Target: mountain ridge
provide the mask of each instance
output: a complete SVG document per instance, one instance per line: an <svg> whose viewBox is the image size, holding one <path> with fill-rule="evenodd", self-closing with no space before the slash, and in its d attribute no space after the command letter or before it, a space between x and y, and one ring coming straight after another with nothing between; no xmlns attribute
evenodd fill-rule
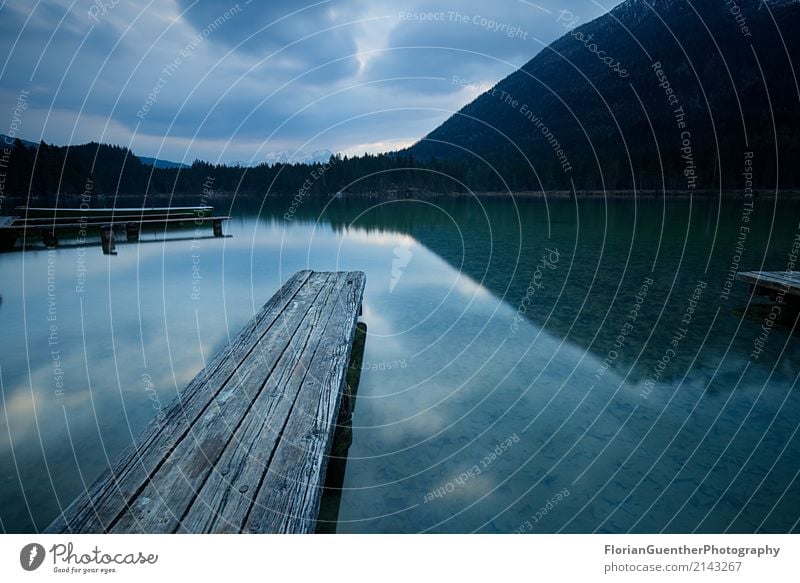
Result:
<svg viewBox="0 0 800 583"><path fill-rule="evenodd" d="M676 188L684 190L740 187L733 170L742 167L745 151L752 151L762 165L757 179L760 186L798 185L800 173L785 162L799 154L798 140L790 131L800 123L800 108L793 62L799 54L797 36L800 31L799 2L740 0L736 3L695 4L685 0L628 0L597 19L573 27L565 20L565 34L542 50L527 63L469 103L405 152L421 159L474 157L482 158L515 189L526 183L538 189L601 189ZM687 169L682 163L683 133L689 131L695 182L685 181ZM563 151L573 171L565 172L553 154ZM683 129L675 118L675 101L684 111ZM622 76L606 61L610 58L630 75Z"/></svg>

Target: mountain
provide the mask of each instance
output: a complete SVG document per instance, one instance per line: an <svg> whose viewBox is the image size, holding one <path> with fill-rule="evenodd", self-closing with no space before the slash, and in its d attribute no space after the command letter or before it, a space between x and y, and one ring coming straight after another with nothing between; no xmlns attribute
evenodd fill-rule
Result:
<svg viewBox="0 0 800 583"><path fill-rule="evenodd" d="M28 195L85 194L92 196L98 193L115 192L146 192L152 167L144 165L128 148L91 142L87 144L70 146L54 146L43 142L36 144L19 140L13 143L10 149L5 181L5 193L13 196Z"/></svg>
<svg viewBox="0 0 800 583"><path fill-rule="evenodd" d="M151 166L157 168L188 168L189 165L182 163L175 162L149 157L137 156L142 164Z"/></svg>
<svg viewBox="0 0 800 583"><path fill-rule="evenodd" d="M188 168L190 165L150 157L136 156L141 163L141 164L151 166L157 168ZM7 147L14 146L15 138L0 133L0 143L4 144ZM25 148L36 149L40 144L20 139L20 141ZM81 148L85 146L73 146L73 148ZM128 152L129 156L134 156L132 152ZM105 146L97 144L99 146Z"/></svg>
<svg viewBox="0 0 800 583"><path fill-rule="evenodd" d="M443 159L472 160L471 177L494 175L499 189L543 188L624 189L636 188L692 190L723 188L743 189L747 184L744 172L752 170L753 187L770 188L800 186L800 166L793 163L800 153L800 94L797 77L800 52L800 3L796 0L691 1L687 0L627 0L605 15L584 24L564 12L553 14L565 27L565 34L512 74L467 105L405 152L418 160Z"/></svg>

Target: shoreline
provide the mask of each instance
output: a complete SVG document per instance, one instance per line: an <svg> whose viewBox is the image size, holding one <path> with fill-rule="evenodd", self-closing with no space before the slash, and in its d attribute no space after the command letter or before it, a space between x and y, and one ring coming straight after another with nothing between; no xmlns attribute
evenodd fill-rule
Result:
<svg viewBox="0 0 800 583"><path fill-rule="evenodd" d="M748 193L744 190L731 191L727 190L699 190L691 192L683 190L581 190L521 191L510 192L498 191L480 191L468 193L457 192L443 193L427 191L416 191L412 192L404 191L396 193L401 195L412 194L422 197L428 196L435 197L448 196L454 198L472 196L491 198L624 198L642 197L649 198L685 198L700 197L705 198L720 197L736 199L749 197L758 198L775 198L779 196L800 197L800 189L793 188L777 191L758 190ZM392 191L385 193L355 194L347 196L384 197L392 196Z"/></svg>
<svg viewBox="0 0 800 583"><path fill-rule="evenodd" d="M732 191L702 190L691 192L683 190L587 190L519 191L515 192L493 191L463 192L442 192L419 190L389 190L382 192L360 193L348 193L339 196L342 200L359 198L393 200L402 199L450 198L454 199L472 197L502 199L630 199L634 198L663 199L717 198L735 200L751 197L755 199L800 198L800 189L793 188L776 191L759 190L749 193L743 190ZM266 198L283 199L297 196L297 193L270 193L266 195L247 192L214 192L210 197L201 193L149 194L146 198L154 204L158 201L178 202L196 199L204 195L207 202L212 203L216 200L229 201L237 199L250 200L262 200ZM22 197L6 196L3 201L6 208L4 214L9 214L13 207L38 202L55 203L50 197L42 196ZM109 203L115 200L119 203L130 204L142 201L146 195L136 194L121 194L119 195L101 195L95 198L94 202L103 203L110 208ZM58 197L59 203L79 204L83 201L81 194L69 195L63 194ZM336 192L327 194L309 194L308 197L314 199L330 199L338 197Z"/></svg>

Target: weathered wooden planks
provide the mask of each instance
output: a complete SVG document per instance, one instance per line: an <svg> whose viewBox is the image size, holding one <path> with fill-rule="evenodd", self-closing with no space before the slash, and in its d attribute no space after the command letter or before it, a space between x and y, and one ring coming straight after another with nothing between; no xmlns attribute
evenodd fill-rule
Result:
<svg viewBox="0 0 800 583"><path fill-rule="evenodd" d="M190 384L166 410L162 420L153 420L111 469L73 503L48 527L47 532L313 532L324 480L327 461L365 283L362 272L326 273L303 271L291 278L227 347Z"/></svg>
<svg viewBox="0 0 800 583"><path fill-rule="evenodd" d="M303 389L297 397L293 414L287 421L282 438L275 451L270 469L254 499L254 504L247 519L246 529L251 532L309 532L314 529L321 495L324 485L328 451L333 435L355 331L355 321L351 327L346 325L352 313L359 313L361 297L351 292L335 305L328 327L331 331L323 335L305 370ZM363 275L359 274L357 285L363 286Z"/></svg>
<svg viewBox="0 0 800 583"><path fill-rule="evenodd" d="M752 271L737 273L736 279L754 286L758 294L765 291L772 295L776 293L780 293L792 296L800 296L800 271Z"/></svg>

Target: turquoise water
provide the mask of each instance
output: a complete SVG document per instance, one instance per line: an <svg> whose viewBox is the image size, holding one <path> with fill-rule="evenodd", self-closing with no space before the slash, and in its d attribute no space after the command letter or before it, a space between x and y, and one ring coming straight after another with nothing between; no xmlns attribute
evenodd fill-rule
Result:
<svg viewBox="0 0 800 583"><path fill-rule="evenodd" d="M118 241L116 257L66 239L56 251L41 249L0 254L2 416L0 420L0 527L9 532L41 530L74 496L93 481L144 426L246 322L292 273L300 269L361 269L368 275L363 317L368 332L336 532L783 532L800 530L800 395L795 387L800 364L800 339L792 333L798 313L751 295L747 285L725 283L730 269L786 269L800 225L800 203L763 199L748 213L742 199L570 199L441 198L422 201L304 200L288 218L289 200L275 199L264 205L235 202L224 240L189 231L144 234L139 245Z"/></svg>

